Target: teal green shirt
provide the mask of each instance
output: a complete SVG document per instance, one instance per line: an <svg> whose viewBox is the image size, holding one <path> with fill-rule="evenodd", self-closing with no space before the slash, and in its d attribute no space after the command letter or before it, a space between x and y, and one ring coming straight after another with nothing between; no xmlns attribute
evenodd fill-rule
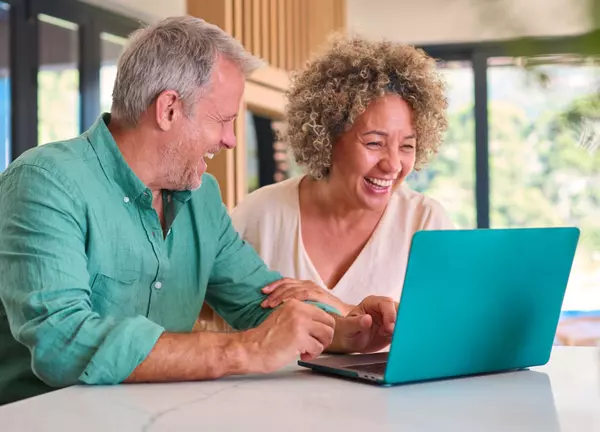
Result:
<svg viewBox="0 0 600 432"><path fill-rule="evenodd" d="M152 207L152 194L127 165L106 126L110 116L105 115L80 137L68 141L49 144L29 151L13 162L0 178L0 404L39 394L57 388L80 383L97 384L116 384L127 378L149 353L162 332L189 332L195 323L204 300L235 329L246 329L258 325L270 313L259 305L265 297L259 289L282 276L268 270L252 248L238 236L222 203L217 183L211 175L204 175L202 186L194 192L165 192L164 199L168 234L164 237L157 214Z"/></svg>

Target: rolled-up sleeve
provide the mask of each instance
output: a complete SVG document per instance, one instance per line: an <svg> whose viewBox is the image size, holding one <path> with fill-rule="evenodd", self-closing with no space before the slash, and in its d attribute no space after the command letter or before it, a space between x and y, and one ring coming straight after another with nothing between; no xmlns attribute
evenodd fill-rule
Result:
<svg viewBox="0 0 600 432"><path fill-rule="evenodd" d="M0 185L1 202L0 210L0 298L5 308L12 336L30 350L33 373L48 385L58 387L80 383L97 384L114 384L123 381L148 355L164 329L142 316L121 319L102 317L92 310L90 298L90 276L87 269L86 242L86 218L85 201L65 176L46 167L20 165L5 176Z"/></svg>
<svg viewBox="0 0 600 432"><path fill-rule="evenodd" d="M210 187L214 189L214 194L211 198L218 210L216 217L216 222L218 238L218 248L216 258L210 276L206 298L209 305L235 329L242 330L257 327L274 309L261 307L261 303L266 297L260 290L265 286L283 277L280 273L270 270L249 243L242 239L234 227L231 218L221 200L218 186L212 177L208 177ZM318 302L306 302L333 314L340 315L339 311L328 305Z"/></svg>
<svg viewBox="0 0 600 432"><path fill-rule="evenodd" d="M211 185L215 190L215 194L212 199L219 210L215 218L217 227L218 247L214 264L211 270L206 296L207 303L234 328L240 330L248 329L259 325L273 310L260 307L260 303L267 297L260 290L265 286L283 277L278 272L270 271L249 243L242 240L232 224L231 219L220 198L218 187L215 182Z"/></svg>

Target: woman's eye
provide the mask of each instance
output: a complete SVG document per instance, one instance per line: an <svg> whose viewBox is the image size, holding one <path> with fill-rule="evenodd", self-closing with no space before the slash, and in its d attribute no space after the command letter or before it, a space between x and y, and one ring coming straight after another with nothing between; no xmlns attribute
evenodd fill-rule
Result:
<svg viewBox="0 0 600 432"><path fill-rule="evenodd" d="M380 142L371 142L367 143L367 146L370 147L378 148L383 146L384 145Z"/></svg>

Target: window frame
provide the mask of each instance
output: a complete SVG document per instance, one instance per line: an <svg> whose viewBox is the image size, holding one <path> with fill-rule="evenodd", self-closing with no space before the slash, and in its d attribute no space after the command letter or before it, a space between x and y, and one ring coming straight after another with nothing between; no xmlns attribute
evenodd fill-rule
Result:
<svg viewBox="0 0 600 432"><path fill-rule="evenodd" d="M462 60L471 62L473 70L474 90L475 152L475 197L477 228L483 229L490 228L490 175L489 152L489 131L487 65L489 58L503 56L521 56L546 55L560 53L581 53L581 47L586 47L585 55L600 54L600 30L595 30L588 33L580 35L557 37L527 37L504 41L421 45L417 46L435 59L445 61Z"/></svg>
<svg viewBox="0 0 600 432"><path fill-rule="evenodd" d="M11 162L26 151L37 146L38 140L37 126L38 122L38 87L37 76L39 68L39 48L38 37L39 27L38 14L45 14L78 24L79 56L79 91L81 100L80 107L80 133L89 128L100 114L100 97L101 33L108 33L125 38L146 23L77 0L0 0L9 5L10 44L9 63L11 82ZM24 52L29 55L17 55Z"/></svg>

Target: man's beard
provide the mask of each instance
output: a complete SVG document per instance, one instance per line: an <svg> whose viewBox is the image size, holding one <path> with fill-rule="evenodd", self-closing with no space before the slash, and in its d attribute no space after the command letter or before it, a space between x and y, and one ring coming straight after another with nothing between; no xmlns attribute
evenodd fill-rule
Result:
<svg viewBox="0 0 600 432"><path fill-rule="evenodd" d="M161 158L163 165L166 178L166 182L169 186L168 189L177 191L190 190L194 190L200 187L203 179L200 177L199 185L196 182L198 165L188 166L184 157L186 153L185 144L188 140L181 140L181 141L165 145L161 154Z"/></svg>

